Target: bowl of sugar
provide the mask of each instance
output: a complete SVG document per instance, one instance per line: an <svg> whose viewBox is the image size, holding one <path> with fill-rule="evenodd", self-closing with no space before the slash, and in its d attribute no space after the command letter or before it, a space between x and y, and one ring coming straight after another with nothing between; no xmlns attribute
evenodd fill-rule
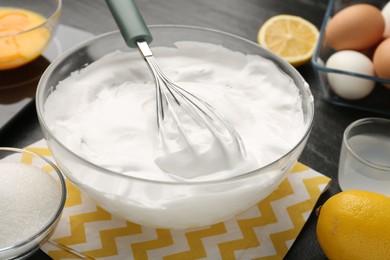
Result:
<svg viewBox="0 0 390 260"><path fill-rule="evenodd" d="M306 143L312 126L314 113L313 99L308 84L292 66L254 43L240 37L212 29L177 25L158 25L149 27L154 38L150 46L162 68L173 81L212 106L232 125L241 137L247 153L239 162L228 160L212 149L212 139L205 128L193 127L194 121L183 122L195 143L192 147L200 156L192 156L182 147L181 138L169 133L170 142L177 144L175 152L167 155L161 148L156 110L156 90L153 78L146 64L137 50L127 47L120 33L116 31L97 36L72 48L49 66L39 82L36 97L37 111L41 127L54 158L67 178L105 210L124 219L143 225L161 228L184 229L206 226L229 219L251 207L270 194L280 183L297 160ZM167 131L176 131L177 124L167 126Z"/></svg>
<svg viewBox="0 0 390 260"><path fill-rule="evenodd" d="M5 147L0 147L0 245L0 259L25 259L32 255L53 233L61 215L65 203L66 195L66 188L64 179L58 168L49 160L31 151L22 149Z"/></svg>

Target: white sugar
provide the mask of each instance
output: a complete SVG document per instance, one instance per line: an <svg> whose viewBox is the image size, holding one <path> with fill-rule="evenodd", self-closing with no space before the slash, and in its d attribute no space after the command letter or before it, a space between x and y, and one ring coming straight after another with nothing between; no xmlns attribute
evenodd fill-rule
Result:
<svg viewBox="0 0 390 260"><path fill-rule="evenodd" d="M5 162L0 162L0 249L14 245L32 236L44 227L51 219L54 215L60 203L60 190L55 180L47 173L36 167L19 163Z"/></svg>

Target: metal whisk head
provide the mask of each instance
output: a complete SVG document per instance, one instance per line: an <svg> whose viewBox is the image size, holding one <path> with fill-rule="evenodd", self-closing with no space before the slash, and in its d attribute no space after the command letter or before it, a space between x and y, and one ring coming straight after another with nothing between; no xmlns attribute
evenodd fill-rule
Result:
<svg viewBox="0 0 390 260"><path fill-rule="evenodd" d="M106 0L124 39L128 47L137 47L146 61L153 74L156 85L157 113L160 141L160 153L155 162L166 172L173 173L175 177L191 178L226 170L237 169L246 156L245 148L240 137L234 129L209 105L181 87L170 81L159 66L148 44L152 41L152 37L138 9L133 0Z"/></svg>
<svg viewBox="0 0 390 260"><path fill-rule="evenodd" d="M199 163L207 163L207 172L212 172L222 170L219 168L229 168L246 157L246 152L243 144L241 138L232 126L227 122L223 118L216 110L207 103L191 93L171 81L165 74L159 65L148 45L146 41L138 41L137 45L153 74L156 86L157 117L162 153L157 163L165 170L169 172L174 172L181 168L185 173L180 173L180 176L191 177L202 175L200 170L206 167L195 167ZM207 145L199 141L196 134L191 134L197 131L203 131L208 137ZM224 166L218 165L213 159L219 160L223 159ZM172 163L169 156L175 159L174 166L170 167ZM189 168L193 169L193 174Z"/></svg>

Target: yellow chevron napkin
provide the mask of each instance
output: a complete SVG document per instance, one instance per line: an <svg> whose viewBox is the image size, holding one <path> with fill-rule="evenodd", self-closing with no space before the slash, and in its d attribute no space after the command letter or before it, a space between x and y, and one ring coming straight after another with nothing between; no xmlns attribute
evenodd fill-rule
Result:
<svg viewBox="0 0 390 260"><path fill-rule="evenodd" d="M328 186L330 182L329 178L298 162L278 188L265 199L245 212L233 219L210 226L184 231L157 229L139 225L114 216L104 210L95 204L67 180L68 196L64 211L56 230L49 240L42 246L42 250L54 259L102 259L106 260L141 259L282 259L293 243L313 209L320 195ZM45 141L40 141L26 148L52 159L53 159Z"/></svg>

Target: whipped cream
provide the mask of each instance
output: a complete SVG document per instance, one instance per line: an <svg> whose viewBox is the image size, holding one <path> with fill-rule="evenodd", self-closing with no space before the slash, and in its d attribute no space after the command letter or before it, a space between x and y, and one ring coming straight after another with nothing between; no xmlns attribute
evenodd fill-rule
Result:
<svg viewBox="0 0 390 260"><path fill-rule="evenodd" d="M45 103L45 119L53 134L68 148L87 160L106 169L141 178L164 181L197 181L225 179L260 168L276 160L291 150L303 136L305 127L299 91L290 77L281 72L273 62L255 55L246 55L212 44L189 42L177 42L176 48L160 47L153 49L155 56L168 77L177 84L211 105L232 125L241 137L248 157L231 163L222 156L213 156L213 150L212 139L199 130L188 133L201 145L212 148L202 154L202 162L191 160L191 154L181 150L175 154L161 154L159 147L155 96L156 90L152 75L144 61L137 52L127 53L116 51L87 66L59 83Z"/></svg>

